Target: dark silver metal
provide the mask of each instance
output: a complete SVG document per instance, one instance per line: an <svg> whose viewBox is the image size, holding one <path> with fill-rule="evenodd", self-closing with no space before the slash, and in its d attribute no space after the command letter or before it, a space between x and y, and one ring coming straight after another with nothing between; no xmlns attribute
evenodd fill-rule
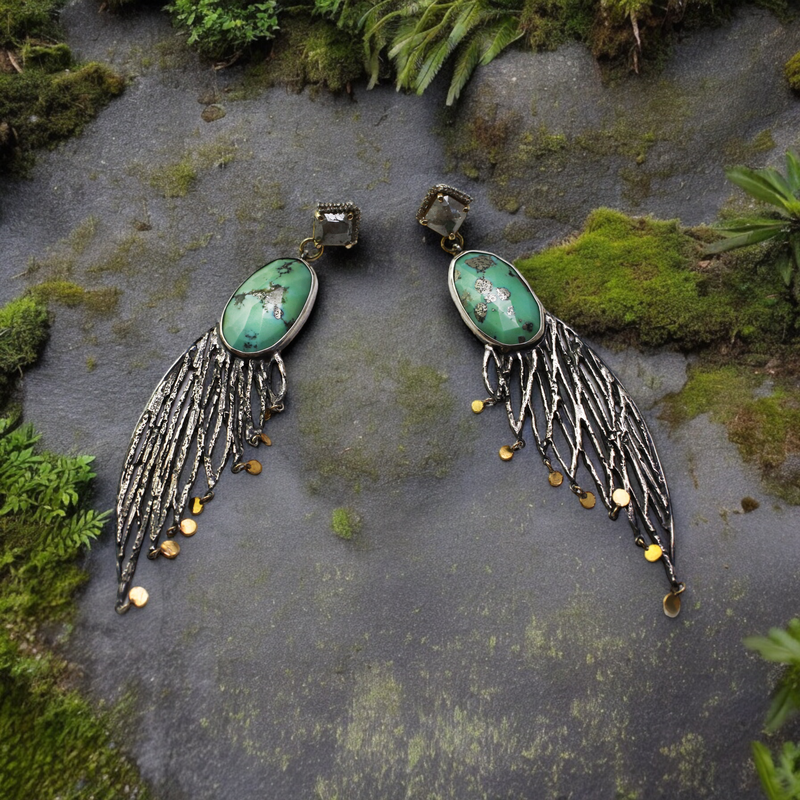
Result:
<svg viewBox="0 0 800 800"><path fill-rule="evenodd" d="M161 535L178 526L201 471L205 483L204 502L212 492L230 458L236 463L242 460L246 440L261 431L266 412L281 406L286 390L285 366L278 352L264 359L242 358L226 348L215 327L202 336L173 364L155 390L135 427L121 475L116 508L117 516L116 539L118 590L116 610L123 614L130 605L128 595L142 545L149 537L148 558L157 558Z"/></svg>
<svg viewBox="0 0 800 800"><path fill-rule="evenodd" d="M485 346L483 365L484 382L493 400L505 403L509 424L518 441L522 439L526 419L530 419L531 429L544 465L551 471L553 458L557 459L576 494L582 493L577 473L582 466L591 475L601 499L609 512L620 512L612 498L615 488L624 488L632 499L625 509L637 543L644 543L645 537L662 548L664 567L673 592L683 591L675 572L674 524L667 481L648 428L635 403L616 377L595 352L564 322L545 312L546 330L538 345L527 351L505 354L490 345Z"/></svg>

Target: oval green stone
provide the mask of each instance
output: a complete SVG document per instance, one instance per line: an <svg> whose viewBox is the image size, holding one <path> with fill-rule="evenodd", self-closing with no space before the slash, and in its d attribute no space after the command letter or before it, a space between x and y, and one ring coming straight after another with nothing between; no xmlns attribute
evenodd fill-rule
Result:
<svg viewBox="0 0 800 800"><path fill-rule="evenodd" d="M291 340L303 324L314 301L316 292L316 283L313 271L302 261L296 258L283 258L272 261L254 273L236 290L223 311L220 324L220 333L227 347L240 355L256 356L268 351L277 349Z"/></svg>
<svg viewBox="0 0 800 800"><path fill-rule="evenodd" d="M533 343L539 339L543 331L543 315L541 306L535 295L515 267L494 254L480 251L469 251L459 255L452 260L450 268L450 287L453 298L460 307L463 317L474 325L493 344L520 347Z"/></svg>

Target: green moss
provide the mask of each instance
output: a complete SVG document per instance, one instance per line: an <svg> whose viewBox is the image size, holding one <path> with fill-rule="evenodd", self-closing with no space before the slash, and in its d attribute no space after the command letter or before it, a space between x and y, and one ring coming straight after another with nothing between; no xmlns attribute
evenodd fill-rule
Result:
<svg viewBox="0 0 800 800"><path fill-rule="evenodd" d="M800 469L794 468L787 459L791 456L796 460L800 457L800 389L793 385L777 386L766 396L755 396L762 379L752 371L738 366L697 366L690 371L688 381L681 391L666 398L662 416L672 424L682 423L706 412L714 421L725 425L730 440L736 444L744 461L757 466L769 490L791 503L800 504Z"/></svg>
<svg viewBox="0 0 800 800"><path fill-rule="evenodd" d="M253 97L265 89L277 85L289 86L299 92L307 85L323 86L336 93L347 88L348 84L362 76L364 72L363 45L360 38L336 27L333 22L326 20L312 20L304 16L285 15L282 19L280 32L275 41L269 57L248 67L243 84L234 97Z"/></svg>
<svg viewBox="0 0 800 800"><path fill-rule="evenodd" d="M57 13L64 4L66 0L0 0L0 19L2 23L0 27L0 46L7 48L15 48L23 44L28 38L43 39L51 39L58 38L60 32L56 22Z"/></svg>
<svg viewBox="0 0 800 800"><path fill-rule="evenodd" d="M40 355L48 336L49 330L48 313L45 305L32 296L25 296L12 301L0 308L0 407L5 407L16 380L24 368L34 363Z"/></svg>
<svg viewBox="0 0 800 800"><path fill-rule="evenodd" d="M0 170L23 172L30 163L30 152L37 148L53 146L66 138L80 133L85 125L114 97L120 94L124 87L124 80L106 67L96 63L91 63L79 68L54 74L37 68L27 69L21 74L0 74L0 122L5 122L14 133L13 143L5 147L0 145Z"/></svg>
<svg viewBox="0 0 800 800"><path fill-rule="evenodd" d="M770 129L765 129L756 134L751 141L745 141L737 137L733 137L727 140L722 148L727 164L733 165L735 164L750 163L760 155L774 149L776 145Z"/></svg>
<svg viewBox="0 0 800 800"><path fill-rule="evenodd" d="M72 53L66 44L43 45L26 42L21 49L22 62L26 68L35 67L49 73L58 72L69 68L72 64Z"/></svg>
<svg viewBox="0 0 800 800"><path fill-rule="evenodd" d="M361 519L352 509L344 507L333 509L331 520L331 527L334 532L339 538L350 541L360 531L361 525Z"/></svg>
<svg viewBox="0 0 800 800"><path fill-rule="evenodd" d="M44 282L33 287L29 290L31 295L44 303L56 303L71 307L83 306L94 313L101 314L111 314L115 312L122 291L115 287L106 287L95 289L86 289L72 282L66 281L52 280Z"/></svg>
<svg viewBox="0 0 800 800"><path fill-rule="evenodd" d="M197 176L197 171L190 156L186 156L177 162L160 166L153 170L149 178L149 184L167 198L181 197L185 196L195 183Z"/></svg>
<svg viewBox="0 0 800 800"><path fill-rule="evenodd" d="M536 49L551 50L570 40L589 41L594 23L594 10L592 0L525 0L521 14L520 25L532 47Z"/></svg>
<svg viewBox="0 0 800 800"><path fill-rule="evenodd" d="M116 241L111 243L109 247L105 248L87 268L87 273L131 274L136 271L139 260L146 250L145 243L142 237L135 233L131 233Z"/></svg>
<svg viewBox="0 0 800 800"><path fill-rule="evenodd" d="M784 67L784 75L791 89L796 92L800 92L800 52L798 52L787 61Z"/></svg>
<svg viewBox="0 0 800 800"><path fill-rule="evenodd" d="M148 168L138 162L129 167L129 172L158 191L165 197L170 198L183 197L193 188L201 172L226 166L242 156L235 140L229 134L221 134L212 140L204 142L193 148L186 148L175 161Z"/></svg>
<svg viewBox="0 0 800 800"><path fill-rule="evenodd" d="M103 519L87 517L80 508L92 477L87 458L65 459L32 450L37 437L26 426L10 432L6 420L1 420L3 464L15 466L4 469L0 484L0 494L6 505L13 494L17 510L0 516L0 610L4 623L0 630L0 764L0 796L7 798L66 798L93 797L99 800L115 800L124 796L149 797L135 770L113 743L111 714L94 708L67 686L74 681L74 668L55 655L48 644L57 632L64 638L74 613L74 592L86 582L87 574L74 563L82 542L99 534ZM43 525L40 519L42 500L57 493L56 507L64 513L62 525ZM39 501L27 508L22 500Z"/></svg>
<svg viewBox="0 0 800 800"><path fill-rule="evenodd" d="M773 273L750 261L731 258L723 261L698 263L703 231L685 232L676 221L660 221L648 218L633 218L609 209L597 209L588 217L582 232L573 239L517 263L547 309L585 334L600 335L651 346L673 343L687 349L724 340L752 338L775 342L785 336L794 311Z"/></svg>

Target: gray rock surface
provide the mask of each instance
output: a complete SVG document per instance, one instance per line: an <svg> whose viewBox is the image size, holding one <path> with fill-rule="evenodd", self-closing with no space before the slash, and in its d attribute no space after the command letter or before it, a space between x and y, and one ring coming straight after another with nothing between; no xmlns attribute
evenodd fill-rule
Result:
<svg viewBox="0 0 800 800"><path fill-rule="evenodd" d="M1 200L2 302L48 274L122 291L111 315L59 307L46 357L26 378L26 413L51 449L97 453L99 507L111 507L129 434L152 389L174 358L215 321L233 288L266 260L292 252L308 231L315 200L353 200L363 209L362 242L351 253L332 251L319 262L320 296L311 321L285 354L290 379L287 411L268 423L274 445L259 455L266 467L260 477L227 474L176 561L141 562L136 581L150 590L150 605L120 618L114 612L114 549L109 535L91 551L91 574L70 648L94 697L131 703L127 748L159 798L460 798L750 798L759 796L748 744L759 736L776 672L743 649L741 639L784 622L797 611L797 511L765 495L720 428L702 417L671 434L657 418L658 402L686 378L683 355L604 354L643 407L660 450L675 504L679 574L688 584L682 616L671 622L659 610L666 583L662 569L645 563L625 524L582 509L568 490L553 490L529 449L503 465L495 453L510 438L502 411L471 415L469 401L481 395L481 348L458 319L444 284L447 257L413 219L427 186L446 178L477 196L465 232L469 244L513 257L579 226L590 208L601 203L631 209L617 168L602 160L587 162L580 187L571 186L574 173L520 175L520 182L555 181L574 196L563 221L536 221L528 239L503 240L512 216L489 203L490 187L445 174L444 141L436 134L443 95L432 92L420 98L356 86L355 99L270 90L250 100L226 100L240 72L213 73L182 53L163 17L145 12L118 19L99 14L89 0L79 0L63 14L72 44L87 58L103 58L136 74L129 88L79 138L42 157L31 180L7 187ZM798 25L783 29L770 15L749 12L724 29L694 35L678 47L663 80L718 88L717 104L687 103L683 124L703 130L704 153L683 136L655 144L646 157L678 163L663 192L640 199L639 211L710 222L727 194L717 160L705 163L729 139L771 127L777 154L797 139L798 108L773 67L798 46ZM459 115L466 122L482 86L494 86L497 100L525 114L535 93L538 115L570 132L604 123L625 91L646 105L659 96L647 82L604 88L584 51L570 47L539 57L511 53L483 71ZM364 523L354 542L340 541L330 529L336 507L353 507ZM164 197L179 163L197 173L185 196ZM211 123L200 118L209 92L227 113ZM739 511L742 496L755 497L762 506L746 516ZM656 107L654 116L671 125L675 107Z"/></svg>

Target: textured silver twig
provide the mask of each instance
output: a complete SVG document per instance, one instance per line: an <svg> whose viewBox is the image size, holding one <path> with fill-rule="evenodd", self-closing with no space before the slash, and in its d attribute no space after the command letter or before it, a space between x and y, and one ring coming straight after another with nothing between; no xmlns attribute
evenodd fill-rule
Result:
<svg viewBox="0 0 800 800"><path fill-rule="evenodd" d="M279 352L263 359L244 359L230 352L223 344L215 327L199 339L173 364L155 390L136 425L124 464L118 490L116 539L118 590L116 610L123 613L129 606L128 594L142 545L149 538L148 557L157 556L162 533L173 531L179 523L202 470L207 493L212 491L232 454L235 463L242 459L246 442L251 442L259 435L266 412L281 405L286 391L286 371ZM274 371L278 379L273 387Z"/></svg>
<svg viewBox="0 0 800 800"><path fill-rule="evenodd" d="M645 544L645 536L663 550L662 561L673 590L682 587L675 574L674 528L668 486L656 449L642 415L617 378L594 351L565 323L546 312L547 332L535 348L507 355L500 353L490 345L486 345L483 368L484 381L493 401L505 403L510 426L518 441L523 441L524 422L529 417L536 445L542 459L548 466L554 459L559 462L574 489L581 487L578 472L581 464L591 476L603 503L610 512L616 508L612 496L615 489L624 488L632 498L626 510L638 544Z"/></svg>

